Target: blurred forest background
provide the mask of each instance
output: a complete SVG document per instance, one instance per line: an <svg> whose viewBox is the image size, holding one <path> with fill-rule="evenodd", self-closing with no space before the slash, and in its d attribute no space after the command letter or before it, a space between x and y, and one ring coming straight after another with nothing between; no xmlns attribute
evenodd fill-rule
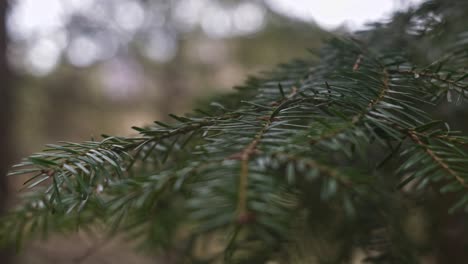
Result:
<svg viewBox="0 0 468 264"><path fill-rule="evenodd" d="M324 24L325 29L298 7L289 6L287 1L265 0L118 0L114 1L96 0L10 0L6 16L6 25L9 42L6 52L11 70L10 84L12 95L7 103L11 105L12 115L5 117L9 124L11 139L4 144L10 142L12 152L10 161L16 161L21 157L41 149L44 144L63 140L78 141L99 138L101 134L126 135L133 133L130 128L166 119L168 113L182 113L190 111L196 102L212 94L229 92L234 85L239 84L250 74L258 74L292 58L308 56L307 49L317 49L330 34L345 34L363 26L343 23L338 25ZM59 237L46 242L36 242L27 247L17 263L154 263L154 257L137 255L129 244L122 241L106 242L98 235L93 238L79 234L75 237ZM390 7L388 12L406 9L417 1L389 0L379 5ZM349 4L342 8L337 0L335 14L352 13ZM349 1L356 8L363 8L372 1ZM16 190L22 185L19 181L10 188ZM319 1L304 1L304 5Z"/></svg>

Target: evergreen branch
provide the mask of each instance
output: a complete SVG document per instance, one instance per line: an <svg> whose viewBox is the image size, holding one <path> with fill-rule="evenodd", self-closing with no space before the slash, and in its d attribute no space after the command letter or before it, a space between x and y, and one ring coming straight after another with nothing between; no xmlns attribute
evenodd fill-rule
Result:
<svg viewBox="0 0 468 264"><path fill-rule="evenodd" d="M435 135L435 137L448 142L457 144L465 146L468 146L468 139L464 137L462 137L444 134L445 135Z"/></svg>
<svg viewBox="0 0 468 264"><path fill-rule="evenodd" d="M277 153L272 154L272 157L275 157L289 161L298 163L299 162L305 164L308 168L313 169L317 169L323 174L332 178L338 182L342 185L347 188L354 188L354 183L348 179L345 175L338 170L328 165L323 164L313 159L305 157L298 156L293 154L277 152Z"/></svg>
<svg viewBox="0 0 468 264"><path fill-rule="evenodd" d="M239 184L238 203L237 207L238 215L238 223L244 223L248 221L249 217L247 206L247 193L248 185L249 163L250 157L257 152L257 145L259 144L267 130L268 130L275 120L276 116L279 112L282 109L286 106L291 99L295 97L297 93L297 89L293 87L292 91L287 97L283 97L278 106L274 108L271 114L267 119L263 127L257 134L253 140L241 151L238 155L241 161L241 170L239 180ZM283 93L282 88L280 87L282 95Z"/></svg>
<svg viewBox="0 0 468 264"><path fill-rule="evenodd" d="M389 89L389 75L386 69L384 67L383 71L382 83L382 87L378 95L373 99L369 102L364 112L359 113L355 115L351 118L351 122L349 122L343 127L334 130L329 133L322 135L317 139L313 139L308 142L311 144L316 144L322 141L328 140L335 137L353 127L364 119L368 115L370 114L379 103L383 101ZM360 68L358 62L360 63L364 55L359 55L358 59L352 70L356 71Z"/></svg>
<svg viewBox="0 0 468 264"><path fill-rule="evenodd" d="M388 72L392 74L397 74L410 75L417 79L418 77L422 77L439 81L459 88L463 90L464 90L468 89L468 85L464 85L461 83L455 80L451 80L446 78L442 78L439 74L422 71L408 70L393 69Z"/></svg>
<svg viewBox="0 0 468 264"><path fill-rule="evenodd" d="M457 84L465 88L463 75L454 80L441 77L435 72L393 69L391 65L413 65L392 53L374 54L357 42L335 39L327 43L318 65L297 61L284 65L263 79L251 79L234 95L226 96L200 112L202 116L183 117L172 115L176 122L172 124L157 122L155 126L136 128L140 137L108 137L100 142L68 143L50 146L45 152L31 156L12 171L11 175L36 173L27 184L35 191L34 196L23 199L21 204L1 221L0 242L18 241L38 232L46 233L100 223L110 226L110 232L123 231L130 237L142 239L153 247L169 249L179 242L177 231L182 229L193 241L211 231L216 234L234 231L223 246L224 251L214 257L213 262L223 257L226 262L247 258L251 263L263 263L274 258L274 251L282 250L291 237L292 219L301 214L312 214L321 220L322 214L333 213L329 219L343 218L339 225L349 225L351 237L362 236L375 245L367 231L354 228L360 213L370 218L380 215L379 219L395 216L386 192L395 191L380 184L380 175L391 174L396 166L389 164L389 170L382 170L368 159L370 155L390 152L383 163L394 158L396 153L408 157L398 171L416 170L408 180L421 176L423 182L438 181L446 176L448 183L440 191L459 191L468 188L468 155L456 147L468 144L468 139L438 127L444 121L434 121L422 106ZM423 82L403 77L416 74L432 81ZM347 252L337 251L333 259L343 262ZM401 227L389 220L385 225L392 231ZM454 207L465 206L468 202L466 194ZM191 242L181 254L188 254L195 246ZM37 187L50 180L45 191ZM49 222L39 231L37 226ZM349 251L356 247L350 242ZM337 226L335 221L330 228Z"/></svg>
<svg viewBox="0 0 468 264"><path fill-rule="evenodd" d="M213 125L219 121L231 117L229 116L221 116L221 117L192 121L183 124L175 128L154 128L144 129L136 128L144 136L140 138L124 138L110 137L106 138L100 142L86 142L82 144L68 143L61 145L49 145L50 148L44 152L33 155L15 167L15 169L8 175L16 175L34 172L40 172L33 179L43 175L46 177L39 180L42 181L51 177L55 178L57 174L68 175L74 175L79 178L81 172L87 175L94 175L106 169L102 166L107 163L113 167L119 175L124 171L128 171L133 163L132 161L126 168L119 168L122 164L122 157L126 157L127 160L135 160L138 153L132 154L131 151L140 150L146 145L153 142L161 142L166 139L181 135L187 134L207 126ZM33 188L38 182L33 180L30 184ZM29 168L32 164L36 168ZM25 167L27 169L19 169Z"/></svg>
<svg viewBox="0 0 468 264"><path fill-rule="evenodd" d="M422 147L425 151L431 158L437 164L450 175L454 177L463 187L468 189L468 183L466 183L466 180L455 171L438 155L432 150L430 149L428 145L423 142L417 134L410 130L407 132L409 133L409 137L417 144Z"/></svg>

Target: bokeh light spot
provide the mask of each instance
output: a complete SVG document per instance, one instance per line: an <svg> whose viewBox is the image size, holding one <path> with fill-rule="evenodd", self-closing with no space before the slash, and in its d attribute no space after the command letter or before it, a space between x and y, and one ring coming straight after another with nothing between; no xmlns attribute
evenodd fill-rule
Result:
<svg viewBox="0 0 468 264"><path fill-rule="evenodd" d="M236 31L240 34L251 34L256 32L260 30L264 25L264 19L265 13L264 9L260 6L253 3L246 2L238 5L233 14L233 20Z"/></svg>
<svg viewBox="0 0 468 264"><path fill-rule="evenodd" d="M118 4L115 11L115 19L118 25L123 29L130 32L134 32L141 27L144 21L145 13L143 8L139 2L133 1L125 1Z"/></svg>
<svg viewBox="0 0 468 264"><path fill-rule="evenodd" d="M26 38L35 34L48 34L56 30L62 26L64 21L64 10L59 0L23 0L14 2L7 22L11 37L18 39Z"/></svg>
<svg viewBox="0 0 468 264"><path fill-rule="evenodd" d="M152 60L160 63L164 63L168 62L173 59L177 52L178 46L176 38L172 35L167 33L161 32L154 32L149 38L143 47L143 51L146 56Z"/></svg>
<svg viewBox="0 0 468 264"><path fill-rule="evenodd" d="M85 67L89 66L94 63L99 59L99 47L92 38L84 36L80 36L73 39L72 40L67 50L67 57L70 63L75 66L80 67Z"/></svg>
<svg viewBox="0 0 468 264"><path fill-rule="evenodd" d="M42 39L33 44L28 51L26 57L25 65L29 72L34 75L38 76L42 76L48 74L54 69L58 62L61 54L61 49L58 44L54 41L49 39Z"/></svg>
<svg viewBox="0 0 468 264"><path fill-rule="evenodd" d="M232 32L233 27L231 19L229 12L221 7L217 6L211 6L204 11L204 16L201 22L202 27L204 31L209 37L216 38L220 38L229 36Z"/></svg>

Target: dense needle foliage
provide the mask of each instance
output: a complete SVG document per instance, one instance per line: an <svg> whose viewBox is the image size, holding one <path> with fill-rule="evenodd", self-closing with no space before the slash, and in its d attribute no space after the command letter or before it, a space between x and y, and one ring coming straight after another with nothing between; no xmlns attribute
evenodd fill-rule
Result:
<svg viewBox="0 0 468 264"><path fill-rule="evenodd" d="M468 137L451 130L449 122L432 118L431 112L444 102L461 103L467 98L468 78L468 34L454 27L448 28L444 5L439 1L431 1L416 10L396 15L388 24L375 24L371 30L357 33L354 37L337 37L329 40L322 50L313 52L310 60L299 60L283 65L259 78L251 78L233 94L219 97L187 116L172 116L175 122L155 124L136 129L140 135L133 137L104 136L103 140L79 143L63 142L58 145L48 145L46 149L25 159L11 170L11 175L25 174L32 175L25 185L30 190L10 213L1 220L0 239L2 244L22 244L24 239L56 232L103 229L112 234L124 234L148 249L175 252L180 263L261 263L272 260L284 263L341 263L351 260L356 249L367 251L367 261L375 263L417 263L423 249L413 241L404 220L409 203L436 192L454 196L447 213L468 212ZM421 57L422 51L412 46L419 42L429 52L440 43L437 58ZM456 37L438 42L449 28ZM463 1L447 1L464 8Z"/></svg>

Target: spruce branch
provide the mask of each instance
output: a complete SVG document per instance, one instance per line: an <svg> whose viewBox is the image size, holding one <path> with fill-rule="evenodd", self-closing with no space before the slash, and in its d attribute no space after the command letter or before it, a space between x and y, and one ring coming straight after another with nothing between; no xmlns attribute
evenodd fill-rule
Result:
<svg viewBox="0 0 468 264"><path fill-rule="evenodd" d="M425 144L416 133L409 131L410 135L410 137L415 143L424 148L425 152L444 170L449 174L455 178L463 187L468 188L468 184L466 183L465 179L452 169L450 167L447 163Z"/></svg>
<svg viewBox="0 0 468 264"><path fill-rule="evenodd" d="M241 170L239 179L239 195L237 208L238 212L238 222L241 223L247 222L250 217L248 212L247 203L247 189L248 185L249 165L249 161L251 157L256 154L257 150L257 146L261 141L264 135L275 120L278 113L297 95L297 88L293 87L291 93L287 97L283 97L278 106L275 107L269 117L266 118L266 122L262 128L251 142L239 153L234 156L238 156L241 161ZM282 89L280 85L280 94L285 95Z"/></svg>
<svg viewBox="0 0 468 264"><path fill-rule="evenodd" d="M382 215L392 216L392 202L382 203L385 192L397 192L394 188L380 185L380 178L389 177L403 185L415 179L422 189L431 181L447 181L441 192L466 190L468 156L462 148L468 142L467 138L440 126L446 122L433 119L421 104L435 106L435 100L451 86L464 87L464 71L458 71L452 79L439 77L438 71L449 71L445 66L435 71L417 71L422 78L414 78L416 67L401 55L373 53L361 43L345 39L331 39L319 54L320 62L293 61L260 78L251 79L233 95L226 96L200 110L198 114L183 116L171 115L176 122L169 124L158 122L150 126L136 129L140 135L133 137L106 137L100 142L66 143L49 145L47 149L26 159L12 170L11 175L33 174L26 184L33 194L21 200L17 208L2 220L5 224L0 229L1 243L18 242L41 233L47 234L53 231L66 231L103 224L111 235L121 232L156 248L184 253L191 260L196 240L210 234L229 234L222 242L223 250L206 257L214 261L240 262L244 259L260 262L269 261L277 250L286 250L285 243L289 241L295 218L303 214L333 213L344 223L354 225L361 213L380 220ZM405 157L403 164L384 170L368 159L372 154L383 164ZM364 237L374 244L367 230L351 229L351 237ZM376 225L392 232L401 226L390 221ZM453 208L468 207L468 197L463 195ZM393 247L397 238L389 237L385 240ZM180 239L177 230L186 230L187 235ZM182 251L177 245L179 241L184 244Z"/></svg>

